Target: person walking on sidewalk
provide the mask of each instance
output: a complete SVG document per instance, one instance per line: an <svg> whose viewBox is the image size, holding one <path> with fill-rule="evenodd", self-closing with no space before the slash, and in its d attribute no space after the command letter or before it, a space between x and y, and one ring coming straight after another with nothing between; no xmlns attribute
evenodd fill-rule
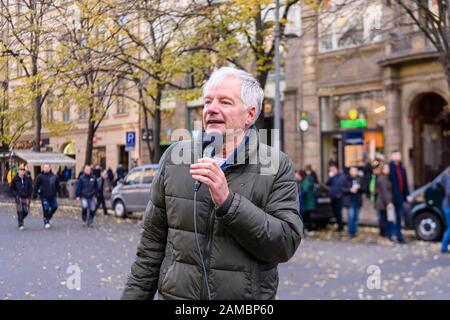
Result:
<svg viewBox="0 0 450 320"><path fill-rule="evenodd" d="M442 253L448 253L449 251L448 247L450 243L450 166L442 177L440 182L443 186L445 191L445 194L442 205L443 211L445 215L447 228L443 238L441 250Z"/></svg>
<svg viewBox="0 0 450 320"><path fill-rule="evenodd" d="M77 201L81 200L82 218L83 223L84 221L84 226L91 227L93 222L97 206L96 202L96 198L98 194L98 185L96 177L92 174L92 167L88 164L86 164L82 173L77 183L76 192L76 197Z"/></svg>
<svg viewBox="0 0 450 320"><path fill-rule="evenodd" d="M408 181L406 171L402 163L402 156L400 150L394 150L391 154L391 160L389 164L390 174L390 178L392 185L392 189L393 201L395 208L396 217L395 228L395 235L399 243L405 243L401 230L402 219L404 212L404 202L406 201L411 202L411 199L409 195Z"/></svg>
<svg viewBox="0 0 450 320"><path fill-rule="evenodd" d="M390 245L392 244L390 240L392 232L394 227L394 223L388 219L388 211L392 211L395 210L394 207L392 195L392 186L391 182L389 178L390 175L389 166L380 162L374 166L374 171L377 175L375 193L375 208L377 212L379 225L379 236L378 243L381 245Z"/></svg>
<svg viewBox="0 0 450 320"><path fill-rule="evenodd" d="M109 184L108 175L106 170L104 170L101 175L99 179L98 177L97 183L99 188L99 191L97 197L97 209L101 206L104 212L105 217L107 214L108 216L108 212L105 201L105 191L108 191L109 194L109 188L110 190Z"/></svg>
<svg viewBox="0 0 450 320"><path fill-rule="evenodd" d="M348 212L348 232L350 237L356 237L357 233L358 222L360 209L362 205L362 194L364 190L358 170L359 169L355 166L350 167L348 176L344 180L342 186L343 196L343 207L347 208Z"/></svg>
<svg viewBox="0 0 450 320"><path fill-rule="evenodd" d="M32 180L26 173L26 169L24 164L19 166L18 176L17 174L12 181L10 189L11 193L14 197L16 202L17 215L18 219L18 227L20 231L24 230L24 220L29 213L30 205L30 200L32 196L33 188Z"/></svg>
<svg viewBox="0 0 450 320"><path fill-rule="evenodd" d="M42 169L42 173L37 176L33 192L33 199L36 199L38 194L39 194L41 201L43 211L44 219L44 225L45 229L51 228L50 222L52 218L58 207L57 199L56 198L58 193L60 189L59 182L55 174L51 170L49 163L43 165Z"/></svg>
<svg viewBox="0 0 450 320"><path fill-rule="evenodd" d="M338 166L332 164L329 168L329 177L325 185L328 187L328 194L331 200L332 210L337 223L337 227L336 231L341 232L344 228L342 220L342 201L343 193L342 186L345 176L339 172Z"/></svg>

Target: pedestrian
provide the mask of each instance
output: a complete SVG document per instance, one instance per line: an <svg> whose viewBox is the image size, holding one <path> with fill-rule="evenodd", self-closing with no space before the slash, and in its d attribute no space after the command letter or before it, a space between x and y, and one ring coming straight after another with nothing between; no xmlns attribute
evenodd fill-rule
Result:
<svg viewBox="0 0 450 320"><path fill-rule="evenodd" d="M408 181L406 171L402 163L402 156L400 150L394 150L391 154L391 160L389 164L390 174L390 178L392 186L393 201L395 208L396 219L395 228L395 235L399 243L405 243L405 241L401 231L402 225L402 220L404 213L404 201L411 202L411 197L409 196L409 192Z"/></svg>
<svg viewBox="0 0 450 320"><path fill-rule="evenodd" d="M97 206L96 202L96 198L98 194L98 186L96 177L93 175L92 168L88 163L84 167L83 172L79 179L77 183L76 190L76 197L77 201L81 201L82 216L83 226L90 227L92 226Z"/></svg>
<svg viewBox="0 0 450 320"><path fill-rule="evenodd" d="M26 169L24 163L19 166L18 174L13 179L10 187L12 195L14 196L16 202L16 206L18 221L18 227L20 231L24 230L24 221L29 212L30 206L30 200L32 196L33 188L32 180L26 173Z"/></svg>
<svg viewBox="0 0 450 320"><path fill-rule="evenodd" d="M71 170L69 170L67 166L65 166L63 172L64 181L67 181L71 179Z"/></svg>
<svg viewBox="0 0 450 320"><path fill-rule="evenodd" d="M125 170L122 164L118 164L118 166L116 170L116 172L117 180L123 179L125 175Z"/></svg>
<svg viewBox="0 0 450 320"><path fill-rule="evenodd" d="M100 178L102 171L102 167L101 169L100 165L96 165L94 170L93 171L94 176L98 179L99 178Z"/></svg>
<svg viewBox="0 0 450 320"><path fill-rule="evenodd" d="M342 183L343 199L343 207L347 208L348 216L348 233L350 237L356 237L357 233L359 215L360 209L362 205L362 194L364 190L357 166L350 166L349 173Z"/></svg>
<svg viewBox="0 0 450 320"><path fill-rule="evenodd" d="M153 299L157 290L160 299L193 299L212 300L275 299L278 286L278 264L289 260L294 254L300 242L303 228L298 209L298 194L292 163L284 153L261 142L254 124L261 110L264 93L257 80L247 72L228 67L215 70L203 88L203 123L206 134L215 133L224 140L223 146L217 149L217 158L224 158L220 165L207 150L203 150L204 156L189 166L191 159L197 159L201 150L195 151L191 141L182 141L172 144L159 161L159 169L152 182L149 204L138 251L122 296L123 299Z"/></svg>
<svg viewBox="0 0 450 320"><path fill-rule="evenodd" d="M444 188L445 192L444 198L442 204L443 211L446 219L446 223L447 227L446 231L444 234L442 242L441 251L443 253L448 253L449 251L448 247L450 243L450 166L443 175L441 179L440 178L440 182Z"/></svg>
<svg viewBox="0 0 450 320"><path fill-rule="evenodd" d="M107 171L105 170L97 180L98 188L99 188L98 192L97 201L97 209L101 206L103 210L105 216L108 215L108 211L106 206L105 197L105 192L108 192L109 186Z"/></svg>
<svg viewBox="0 0 450 320"><path fill-rule="evenodd" d="M342 188L345 177L339 170L336 165L331 165L329 168L329 177L325 185L328 187L328 196L330 197L333 213L337 223L337 227L336 232L342 232L344 228L342 217L342 204L343 190Z"/></svg>
<svg viewBox="0 0 450 320"><path fill-rule="evenodd" d="M7 177L7 181L9 186L10 186L16 174L16 166L14 165L8 172Z"/></svg>
<svg viewBox="0 0 450 320"><path fill-rule="evenodd" d="M394 222L389 220L389 216L388 211L395 211L392 195L392 185L389 177L390 175L389 166L382 162L378 161L373 164L373 170L376 175L375 200L375 208L377 213L379 228L379 237L377 242L381 245L392 245L391 238L394 227Z"/></svg>
<svg viewBox="0 0 450 320"><path fill-rule="evenodd" d="M308 231L313 228L312 215L316 209L316 201L314 193L314 177L311 173L309 174L305 171L300 171L301 181L301 189L303 204L303 211L302 215L304 223L305 230Z"/></svg>
<svg viewBox="0 0 450 320"><path fill-rule="evenodd" d="M42 173L39 174L36 179L35 184L33 191L33 199L36 199L38 194L39 194L41 201L43 211L44 221L44 225L45 229L51 229L51 220L58 207L57 199L56 198L58 193L60 189L59 182L57 177L52 171L50 165L47 163L42 166Z"/></svg>

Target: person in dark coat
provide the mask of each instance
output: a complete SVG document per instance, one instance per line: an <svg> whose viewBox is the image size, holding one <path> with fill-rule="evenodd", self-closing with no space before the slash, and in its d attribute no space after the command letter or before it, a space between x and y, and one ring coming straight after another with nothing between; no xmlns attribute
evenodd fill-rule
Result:
<svg viewBox="0 0 450 320"><path fill-rule="evenodd" d="M82 215L82 221L84 222L84 226L91 227L93 223L93 221L97 207L96 201L98 193L98 189L97 178L93 175L91 166L87 164L84 167L83 173L80 177L77 183L76 190L76 197L77 201L81 201Z"/></svg>
<svg viewBox="0 0 450 320"><path fill-rule="evenodd" d="M101 207L102 207L105 216L108 215L108 211L106 205L105 198L105 194L106 190L109 186L109 182L108 177L106 169L97 180L98 187L99 189L97 197L97 209Z"/></svg>
<svg viewBox="0 0 450 320"><path fill-rule="evenodd" d="M341 172L340 174L338 167L335 165L331 165L329 168L329 177L325 185L328 187L328 194L331 200L332 210L337 223L337 231L339 232L343 231L344 227L342 219L342 203L343 191L342 187L345 177Z"/></svg>
<svg viewBox="0 0 450 320"><path fill-rule="evenodd" d="M406 171L402 163L402 156L400 151L396 150L391 153L391 160L389 164L390 174L390 178L392 186L392 195L396 213L395 234L396 238L399 243L405 243L404 238L401 231L402 225L402 220L404 213L404 202L406 201L411 202L411 198L409 196L409 192L408 181Z"/></svg>
<svg viewBox="0 0 450 320"><path fill-rule="evenodd" d="M203 122L205 131L218 133L226 139L215 160L207 156L201 157L205 150L192 148L192 141L185 140L174 143L166 150L159 163L159 169L152 181L149 201L141 239L131 273L125 286L122 299L152 300L157 292L160 299L217 300L275 300L278 286L278 265L289 260L295 253L301 241L303 226L298 210L298 192L291 160L282 152L261 142L254 124L262 107L264 92L255 78L247 72L228 67L224 67L213 72L204 88Z"/></svg>
<svg viewBox="0 0 450 320"><path fill-rule="evenodd" d="M33 199L37 198L38 193L39 194L41 201L44 217L44 225L45 229L51 228L51 220L58 207L58 205L56 197L59 192L60 188L59 182L57 176L53 173L49 164L44 164L42 168L42 173L39 174L36 179L35 184L33 191Z"/></svg>
<svg viewBox="0 0 450 320"><path fill-rule="evenodd" d="M364 191L364 187L362 184L362 180L359 174L358 169L355 165L349 168L349 173L342 183L343 201L343 207L347 208L348 214L348 232L350 237L355 237L357 233L358 222L360 209L362 205L362 194Z"/></svg>
<svg viewBox="0 0 450 320"><path fill-rule="evenodd" d="M378 243L382 245L392 245L390 240L393 232L394 226L393 222L388 221L388 210L394 210L394 207L392 195L392 185L389 177L390 175L389 166L381 162L376 166L374 166L374 171L377 176L376 182L375 197L375 208L377 212L379 225L379 236Z"/></svg>
<svg viewBox="0 0 450 320"><path fill-rule="evenodd" d="M32 196L33 188L32 179L26 174L26 170L25 165L19 165L18 175L15 176L12 182L10 187L11 193L14 197L16 202L16 206L18 221L18 226L19 230L24 230L24 220L29 213L30 205L30 200Z"/></svg>
<svg viewBox="0 0 450 320"><path fill-rule="evenodd" d="M304 170L299 170L297 175L298 175L299 198L300 204L300 213L302 217L304 224L305 229L311 228L312 221L311 220L311 215L316 208L316 203L314 195L314 185L312 176L307 174Z"/></svg>

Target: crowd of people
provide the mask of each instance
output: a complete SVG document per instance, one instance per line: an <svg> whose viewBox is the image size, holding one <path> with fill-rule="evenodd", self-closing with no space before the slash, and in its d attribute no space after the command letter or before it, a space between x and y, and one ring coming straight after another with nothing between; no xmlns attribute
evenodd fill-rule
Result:
<svg viewBox="0 0 450 320"><path fill-rule="evenodd" d="M51 220L58 207L57 197L62 194L62 188L60 183L64 183L71 179L72 175L72 170L67 168L59 168L56 175L54 174L50 165L45 163L41 168L41 171L33 182L31 175L25 164L21 164L12 166L8 174L8 181L10 193L15 198L19 231L24 229L24 221L29 213L31 201L40 198L42 207L43 215L44 228L47 229L51 228ZM75 195L78 202L80 202L83 225L91 228L97 209L102 208L104 215L108 215L106 201L116 183L124 178L126 173L124 167L119 164L115 176L111 168L104 170L98 165L94 168L87 164L80 173L77 180Z"/></svg>
<svg viewBox="0 0 450 320"><path fill-rule="evenodd" d="M402 156L400 151L396 150L391 153L389 162L378 159L361 169L356 166L351 166L346 173L340 171L336 164L331 163L328 172L328 178L324 184L320 184L315 173L310 166L306 166L304 170L298 170L295 175L298 183L300 210L307 232L312 223L311 218L317 209L318 190L325 188L330 199L333 213L337 224L336 232L344 232L343 213L345 207L347 214L347 230L349 237L356 237L358 233L359 216L363 201L370 201L374 208L377 216L379 231L378 244L390 246L395 240L399 243L405 243L404 237L402 233L402 220L404 216L404 204L412 201L409 190L407 173L402 163ZM449 204L450 189L448 172L443 178L442 184L447 192L442 206L449 226L450 221ZM442 252L448 252L448 245L450 241L450 228L447 228L442 245Z"/></svg>

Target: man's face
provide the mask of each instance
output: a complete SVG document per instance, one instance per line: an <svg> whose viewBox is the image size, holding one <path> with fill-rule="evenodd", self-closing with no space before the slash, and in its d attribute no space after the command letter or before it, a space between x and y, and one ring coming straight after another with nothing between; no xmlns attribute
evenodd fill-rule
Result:
<svg viewBox="0 0 450 320"><path fill-rule="evenodd" d="M358 169L354 167L351 168L349 173L351 177L356 178L358 175Z"/></svg>
<svg viewBox="0 0 450 320"><path fill-rule="evenodd" d="M25 168L19 168L18 171L19 176L22 177L25 175Z"/></svg>
<svg viewBox="0 0 450 320"><path fill-rule="evenodd" d="M336 175L338 171L336 167L332 166L331 166L329 170L329 173L333 175Z"/></svg>
<svg viewBox="0 0 450 320"><path fill-rule="evenodd" d="M44 164L43 167L43 172L46 173L50 172L50 165L46 164Z"/></svg>
<svg viewBox="0 0 450 320"><path fill-rule="evenodd" d="M213 87L209 88L204 97L203 120L204 129L208 132L215 131L224 135L227 130L245 130L249 127L256 112L256 106L251 106L250 108L246 109L241 98L241 80L234 77L227 77L220 83Z"/></svg>
<svg viewBox="0 0 450 320"><path fill-rule="evenodd" d="M92 170L91 166L85 166L84 171L84 172L86 175L90 175L92 171Z"/></svg>
<svg viewBox="0 0 450 320"><path fill-rule="evenodd" d="M394 163L398 163L401 162L402 159L401 154L400 152L394 152L393 154L392 152L391 159Z"/></svg>

